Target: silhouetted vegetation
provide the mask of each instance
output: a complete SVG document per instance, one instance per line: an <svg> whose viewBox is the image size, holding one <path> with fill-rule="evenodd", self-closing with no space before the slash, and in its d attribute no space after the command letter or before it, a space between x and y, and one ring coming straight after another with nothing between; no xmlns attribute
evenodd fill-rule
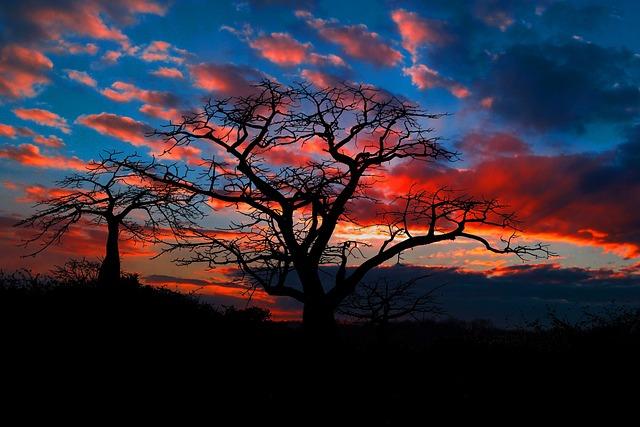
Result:
<svg viewBox="0 0 640 427"><path fill-rule="evenodd" d="M94 278L98 265L81 260L57 269L53 276L36 276L25 271L0 274L0 316L5 354L13 357L13 369L6 378L15 375L21 388L33 374L51 386L84 380L84 374L92 376L82 387L93 392L87 399L95 404L96 395L110 395L102 384L134 383L136 388L119 390L118 400L149 398L216 406L217 416L292 424L313 414L314 421L329 421L339 414L341 422L395 425L421 417L439 415L458 416L465 411L516 405L566 405L570 398L602 403L606 401L626 402L630 397L616 384L637 379L636 361L640 353L639 312L621 309L589 314L583 321L571 323L558 318L552 311L546 322L535 322L516 329L500 329L485 321L463 322L450 319L389 322L383 342L373 324L343 323L338 326L338 340L330 347L305 340L301 323L271 322L267 311L257 308L214 307L199 301L197 297L142 284L135 275L125 274L117 286L103 284ZM238 403L252 395L249 413L234 412L231 405Z"/></svg>

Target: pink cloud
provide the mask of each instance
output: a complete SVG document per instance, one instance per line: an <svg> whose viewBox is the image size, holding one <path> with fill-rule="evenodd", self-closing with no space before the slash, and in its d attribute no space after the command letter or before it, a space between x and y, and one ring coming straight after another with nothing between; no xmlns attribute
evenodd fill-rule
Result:
<svg viewBox="0 0 640 427"><path fill-rule="evenodd" d="M0 137L5 137L14 139L18 136L31 137L33 141L37 144L55 148L59 148L64 146L64 142L58 137L54 135L47 137L38 134L26 127L18 127L18 128L8 125L0 123Z"/></svg>
<svg viewBox="0 0 640 427"><path fill-rule="evenodd" d="M296 16L305 20L307 24L316 29L322 38L339 45L340 45L346 54L352 57L380 66L393 66L399 63L403 59L403 55L388 44L376 33L368 30L367 26L363 24L357 25L340 25L334 20L326 20L315 18L308 12L304 11L297 11Z"/></svg>
<svg viewBox="0 0 640 427"><path fill-rule="evenodd" d="M35 135L32 140L37 144L53 148L60 148L64 146L63 140L58 137L54 135L49 135L51 136L46 137L42 135Z"/></svg>
<svg viewBox="0 0 640 427"><path fill-rule="evenodd" d="M83 71L71 70L66 70L67 73L67 77L71 79L87 86L94 87L98 86L96 80L87 73Z"/></svg>
<svg viewBox="0 0 640 427"><path fill-rule="evenodd" d="M163 41L154 41L142 51L141 57L144 61L151 62L155 62L159 61L168 62L183 63L184 58L170 54L178 52L184 53L185 51L173 47L170 43Z"/></svg>
<svg viewBox="0 0 640 427"><path fill-rule="evenodd" d="M431 89L437 87L441 87L446 89L453 95L458 98L464 98L470 95L470 91L462 85L448 78L442 76L436 71L431 69L423 64L416 64L411 67L403 68L404 75L409 76L413 84L421 90Z"/></svg>
<svg viewBox="0 0 640 427"><path fill-rule="evenodd" d="M251 47L256 50L265 58L279 65L286 65L284 66L297 65L306 61L311 45L310 43L301 43L294 39L288 33L270 33L272 34L259 37L250 42Z"/></svg>
<svg viewBox="0 0 640 427"><path fill-rule="evenodd" d="M0 51L0 96L12 98L19 98L34 97L37 93L37 89L50 81L46 74L49 70L53 68L53 64L47 57L37 50L27 48L13 44L2 47Z"/></svg>
<svg viewBox="0 0 640 427"><path fill-rule="evenodd" d="M241 67L229 64L201 63L196 65L192 65L189 69L190 74L195 86L211 92L218 92L222 94L235 96L240 95L247 95L255 91L253 84L264 77L261 73L256 70L246 67Z"/></svg>
<svg viewBox="0 0 640 427"><path fill-rule="evenodd" d="M117 102L129 102L133 100L138 100L146 103L167 106L175 106L178 102L177 98L172 94L168 92L154 91L141 89L132 84L118 81L111 85L111 88L101 90L101 93L108 98Z"/></svg>
<svg viewBox="0 0 640 427"><path fill-rule="evenodd" d="M8 26L8 31L39 42L56 41L60 42L70 35L117 42L124 47L129 46L129 40L122 30L114 25L107 24L104 18L109 18L110 22L125 25L134 22L137 14L152 14L161 15L165 13L166 7L155 1L149 0L94 0L90 1L64 2L37 1L33 2L17 2L8 6L8 12L13 17Z"/></svg>
<svg viewBox="0 0 640 427"><path fill-rule="evenodd" d="M71 132L71 131L66 120L55 113L43 109L35 108L31 109L16 108L13 111L16 116L24 120L32 121L40 125L56 128L67 134Z"/></svg>
<svg viewBox="0 0 640 427"><path fill-rule="evenodd" d="M403 9L398 9L391 12L391 17L397 26L403 41L402 44L405 49L410 52L415 61L418 48L425 44L434 44L441 45L447 43L450 37L444 30L440 21L423 19L413 12L409 12Z"/></svg>
<svg viewBox="0 0 640 427"><path fill-rule="evenodd" d="M343 81L336 76L330 74L315 70L303 69L301 75L304 79L311 83L319 89L323 89L340 85Z"/></svg>
<svg viewBox="0 0 640 427"><path fill-rule="evenodd" d="M0 158L12 160L26 166L42 168L84 170L87 163L76 157L67 157L60 155L49 155L43 154L38 146L26 143L18 146L13 146L7 145L0 148Z"/></svg>
<svg viewBox="0 0 640 427"><path fill-rule="evenodd" d="M146 115L157 118L165 120L171 120L176 121L181 118L182 114L181 112L174 108L170 108L166 109L161 107L149 104L143 104L139 109L139 111Z"/></svg>
<svg viewBox="0 0 640 427"><path fill-rule="evenodd" d="M120 116L119 115L103 112L98 114L82 115L77 118L75 122L93 129L101 134L113 137L124 141L130 143L135 146L146 146L150 144L150 140L144 135L152 130L148 125L125 116Z"/></svg>
<svg viewBox="0 0 640 427"><path fill-rule="evenodd" d="M156 70L151 72L153 75L161 77L168 78L183 79L184 77L183 73L178 69L174 68L165 67L161 67Z"/></svg>

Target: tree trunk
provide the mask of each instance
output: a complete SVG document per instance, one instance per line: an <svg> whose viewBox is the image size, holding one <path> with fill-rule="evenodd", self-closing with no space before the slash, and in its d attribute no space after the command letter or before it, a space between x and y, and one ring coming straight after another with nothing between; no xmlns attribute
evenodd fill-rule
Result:
<svg viewBox="0 0 640 427"><path fill-rule="evenodd" d="M118 283L120 279L120 259L118 243L119 237L119 222L115 221L108 221L108 233L106 247L106 253L99 272L99 282L105 284L109 284L109 285Z"/></svg>
<svg viewBox="0 0 640 427"><path fill-rule="evenodd" d="M320 342L326 342L335 338L336 329L336 325L334 309L331 305L321 299L305 301L303 312L303 324L305 333L310 340Z"/></svg>

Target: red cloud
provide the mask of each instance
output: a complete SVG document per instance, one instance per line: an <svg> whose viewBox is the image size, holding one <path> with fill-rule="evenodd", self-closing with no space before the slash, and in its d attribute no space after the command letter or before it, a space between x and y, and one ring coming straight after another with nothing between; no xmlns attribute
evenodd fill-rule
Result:
<svg viewBox="0 0 640 427"><path fill-rule="evenodd" d="M184 77L181 71L175 68L164 67L160 67L160 68L150 73L152 74L161 77L170 78L183 79Z"/></svg>
<svg viewBox="0 0 640 427"><path fill-rule="evenodd" d="M98 86L96 80L91 77L88 73L82 71L72 70L66 70L67 74L67 77L71 79L87 86L94 87Z"/></svg>
<svg viewBox="0 0 640 427"><path fill-rule="evenodd" d="M427 166L420 164L405 164L395 167L385 181L388 194L403 194L414 182L424 188L432 190L443 187L459 189L477 197L498 198L501 202L509 204L523 222L526 233L546 238L578 243L598 245L626 256L640 256L640 236L637 232L637 216L640 187L622 172L613 170L609 164L610 160L607 156L569 155L555 157L527 154L525 149L502 135L498 140L488 141L489 145L508 147L507 151L523 153L516 157L497 157L481 162L471 169L460 169ZM607 174L607 181L597 180L603 174Z"/></svg>
<svg viewBox="0 0 640 427"><path fill-rule="evenodd" d="M99 114L83 115L76 119L76 123L89 127L102 134L114 137L130 143L135 146L146 146L150 144L150 140L145 138L145 134L152 130L148 125L125 116L120 116L119 115L103 112Z"/></svg>
<svg viewBox="0 0 640 427"><path fill-rule="evenodd" d="M14 114L21 119L34 122L40 125L52 127L56 128L67 134L71 132L66 120L55 113L42 109L35 108L31 109L26 109L18 108L13 110Z"/></svg>
<svg viewBox="0 0 640 427"><path fill-rule="evenodd" d="M15 45L7 45L0 50L0 96L12 98L17 98L34 97L37 93L37 87L50 82L46 74L53 66L53 63L48 58L38 51Z"/></svg>
<svg viewBox="0 0 640 427"><path fill-rule="evenodd" d="M196 87L212 92L218 92L225 95L247 95L254 92L253 82L261 80L263 76L259 71L249 68L228 64L200 63L189 68L190 74Z"/></svg>
<svg viewBox="0 0 640 427"><path fill-rule="evenodd" d="M413 12L409 12L403 9L396 9L391 14L392 19L396 24L403 40L402 44L405 49L410 52L415 60L418 48L425 44L435 44L440 45L445 44L450 40L450 36L446 33L442 27L442 23L438 21L423 19Z"/></svg>
<svg viewBox="0 0 640 427"><path fill-rule="evenodd" d="M38 146L26 143L18 146L5 146L0 149L0 158L6 158L17 162L23 165L41 168L84 170L87 163L76 157L67 157L59 155L55 155L51 156L43 154Z"/></svg>
<svg viewBox="0 0 640 427"><path fill-rule="evenodd" d="M470 91L462 85L448 78L443 77L436 71L431 69L423 64L416 64L411 67L403 68L403 74L410 77L413 84L421 90L425 90L437 87L441 87L446 89L453 95L458 98L464 98L470 95Z"/></svg>
<svg viewBox="0 0 640 427"><path fill-rule="evenodd" d="M165 106L175 106L178 102L176 96L168 92L154 91L141 89L132 84L118 81L111 85L111 88L104 89L100 92L108 98L117 102L129 102L133 100L138 100L150 104L155 104Z"/></svg>
<svg viewBox="0 0 640 427"><path fill-rule="evenodd" d="M315 18L308 12L302 11L297 11L296 16L305 20L307 24L316 29L322 38L340 45L346 54L355 58L380 66L393 66L397 64L402 60L403 56L400 52L394 49L381 39L377 33L369 31L366 25L340 25L334 20L326 20Z"/></svg>

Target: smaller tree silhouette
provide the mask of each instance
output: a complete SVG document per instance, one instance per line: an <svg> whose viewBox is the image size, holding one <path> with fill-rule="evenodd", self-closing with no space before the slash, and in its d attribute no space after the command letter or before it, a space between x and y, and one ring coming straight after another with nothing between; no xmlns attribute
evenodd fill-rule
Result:
<svg viewBox="0 0 640 427"><path fill-rule="evenodd" d="M386 341L388 326L391 321L411 319L416 320L422 320L427 316L431 316L445 314L440 304L437 300L436 292L445 285L441 285L425 290L418 289L418 282L430 276L423 275L406 281L400 281L383 278L373 281L364 282L338 306L337 312L343 315L374 326L381 341Z"/></svg>
<svg viewBox="0 0 640 427"><path fill-rule="evenodd" d="M113 162L116 152L98 162L90 162L85 173L69 175L57 183L61 188L68 190L63 195L41 201L36 204L37 212L17 223L16 226L34 227L38 232L24 242L25 246L37 241L41 242L40 248L27 256L35 256L52 245L59 243L70 228L86 219L90 223L107 226L106 252L98 273L98 281L106 283L114 283L120 280L120 262L119 241L124 232L127 239L152 243L165 228L193 222L202 216L198 195L182 192L172 186L154 182L146 182Z"/></svg>

